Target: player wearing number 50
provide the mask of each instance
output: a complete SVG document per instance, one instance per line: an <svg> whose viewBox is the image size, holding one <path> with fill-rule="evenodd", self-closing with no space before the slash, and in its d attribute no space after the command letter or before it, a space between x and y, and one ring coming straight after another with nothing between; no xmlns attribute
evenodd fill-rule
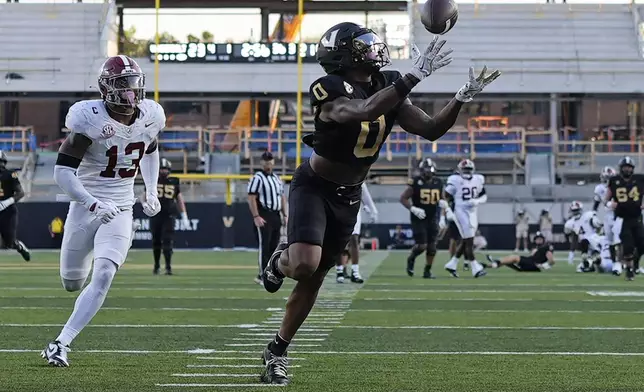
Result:
<svg viewBox="0 0 644 392"><path fill-rule="evenodd" d="M42 356L51 365L64 367L69 366L67 355L70 343L91 320L101 307L117 270L124 262L132 241L133 229L134 180L140 168L147 194L143 209L148 216L156 215L160 209L157 191L159 168L159 155L156 138L165 125L165 112L156 102L145 99L145 76L135 61L122 55L108 58L100 69L98 84L102 99L76 102L69 110L65 125L71 132L60 147L54 171L54 180L71 199L65 225L60 257L60 274L63 286L68 292L82 289L92 267L92 252L94 264L91 281L78 296L72 314L57 338L42 351Z"/></svg>
<svg viewBox="0 0 644 392"><path fill-rule="evenodd" d="M296 169L289 193L288 243L280 244L263 269L264 288L271 293L279 290L285 277L293 278L297 283L286 305L285 315L278 334L265 350L263 356L265 367L260 378L266 383L288 384L286 349L314 305L320 287L328 271L341 255L352 233L360 206L361 186L371 166L377 159L382 146L396 121L406 131L429 140L437 140L453 126L463 103L470 101L500 74L497 70L487 77L484 70L478 78L470 70L470 78L449 103L433 118L411 103L408 96L416 85L451 62L450 51L441 51L445 43L435 38L423 52L414 47L411 69L403 75L397 71L380 71L391 62L387 46L372 30L347 22L332 26L320 40L316 58L327 74L312 83L309 93L315 111L314 120L315 132L304 137L304 142L314 149L309 160Z"/></svg>
<svg viewBox="0 0 644 392"><path fill-rule="evenodd" d="M150 223L152 238L154 265L153 274L159 274L161 253L163 252L165 263L165 271L166 275L172 275L172 264L173 244L177 212L181 217L182 225L186 228L190 228L190 224L182 194L180 188L180 182L178 178L170 176L171 170L171 162L163 157L160 166L160 173L157 188L158 196L161 206L161 211L150 219Z"/></svg>
<svg viewBox="0 0 644 392"><path fill-rule="evenodd" d="M436 168L433 161L429 158L425 158L419 164L420 175L410 179L407 187L400 196L400 201L410 212L412 226L415 244L407 260L407 275L414 276L414 266L416 257L426 251L426 264L424 269L423 278L432 279L431 267L437 251L437 243L440 231L444 230L447 226L444 215L438 211L443 191L443 183L441 179L435 176Z"/></svg>

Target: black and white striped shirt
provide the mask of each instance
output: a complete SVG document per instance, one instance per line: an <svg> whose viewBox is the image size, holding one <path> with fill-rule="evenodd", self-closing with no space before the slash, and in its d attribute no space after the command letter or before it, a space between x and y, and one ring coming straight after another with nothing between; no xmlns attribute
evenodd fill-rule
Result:
<svg viewBox="0 0 644 392"><path fill-rule="evenodd" d="M262 171L257 171L251 179L248 185L248 194L256 194L258 198L259 207L267 210L280 211L282 207L282 196L284 191L282 182L278 176L272 173L268 174Z"/></svg>

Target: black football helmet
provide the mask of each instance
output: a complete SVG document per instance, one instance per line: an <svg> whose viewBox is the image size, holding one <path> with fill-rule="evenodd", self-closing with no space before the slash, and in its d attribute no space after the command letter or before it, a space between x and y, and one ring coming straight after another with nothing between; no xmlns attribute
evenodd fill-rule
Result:
<svg viewBox="0 0 644 392"><path fill-rule="evenodd" d="M316 58L327 74L333 74L349 69L361 69L370 74L378 71L383 67L390 64L390 59L388 47L376 33L372 30L351 22L343 22L332 27L324 33L319 42Z"/></svg>
<svg viewBox="0 0 644 392"><path fill-rule="evenodd" d="M172 166L171 162L167 159L166 158L162 158L160 164L160 170L161 174L166 176L170 174L171 170L171 166Z"/></svg>
<svg viewBox="0 0 644 392"><path fill-rule="evenodd" d="M422 176L427 179L431 178L435 173L436 171L436 167L434 163L431 159L432 158L424 158L424 159L420 161L418 167Z"/></svg>
<svg viewBox="0 0 644 392"><path fill-rule="evenodd" d="M632 158L628 156L624 156L619 162L619 167L620 175L624 178L630 178L634 172L635 164Z"/></svg>
<svg viewBox="0 0 644 392"><path fill-rule="evenodd" d="M540 246L544 244L545 242L545 236L539 231L537 231L534 236L533 241L536 244L534 245Z"/></svg>
<svg viewBox="0 0 644 392"><path fill-rule="evenodd" d="M8 161L8 159L6 154L4 151L0 150L0 167L5 167Z"/></svg>

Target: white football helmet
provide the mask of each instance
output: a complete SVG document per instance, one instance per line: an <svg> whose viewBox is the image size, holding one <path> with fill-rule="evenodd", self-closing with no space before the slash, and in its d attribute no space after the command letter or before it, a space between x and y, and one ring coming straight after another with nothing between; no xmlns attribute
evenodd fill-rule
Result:
<svg viewBox="0 0 644 392"><path fill-rule="evenodd" d="M609 166L605 166L600 174L600 180L603 182L608 182L610 178L616 175L616 171L613 167Z"/></svg>
<svg viewBox="0 0 644 392"><path fill-rule="evenodd" d="M581 202L577 201L573 201L570 206L569 209L571 216L576 217L577 217L581 216L583 209L583 205Z"/></svg>
<svg viewBox="0 0 644 392"><path fill-rule="evenodd" d="M463 159L458 163L457 170L460 175L464 178L467 179L471 179L474 173L475 169L475 165L473 161L469 159Z"/></svg>

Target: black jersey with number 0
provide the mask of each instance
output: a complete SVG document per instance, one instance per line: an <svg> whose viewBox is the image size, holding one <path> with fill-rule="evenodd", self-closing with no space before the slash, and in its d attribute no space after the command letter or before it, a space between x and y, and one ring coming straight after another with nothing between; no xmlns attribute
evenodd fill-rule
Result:
<svg viewBox="0 0 644 392"><path fill-rule="evenodd" d="M551 244L544 244L536 249L532 256L531 256L533 260L536 264L542 264L548 262L547 255L548 252L553 252L554 248Z"/></svg>
<svg viewBox="0 0 644 392"><path fill-rule="evenodd" d="M356 121L344 123L328 122L322 121L319 117L321 105L341 97L346 97L350 99L367 99L378 91L391 85L402 76L398 71L382 71L373 75L370 83L350 81L339 75L327 75L313 82L309 92L312 106L316 109L314 121L315 131L303 138L304 143L313 148L317 154L333 161L349 164L357 164L370 167L377 159L381 148L388 136L396 120L399 104L374 121Z"/></svg>
<svg viewBox="0 0 644 392"><path fill-rule="evenodd" d="M161 204L161 213L173 216L177 214L177 199L180 192L179 179L175 177L166 177L160 176L157 187L158 197Z"/></svg>
<svg viewBox="0 0 644 392"><path fill-rule="evenodd" d="M20 186L20 184L18 176L18 172L4 168L0 168L0 201L8 199L15 196ZM15 204L10 206L4 210L8 212L16 209Z"/></svg>
<svg viewBox="0 0 644 392"><path fill-rule="evenodd" d="M412 205L421 208L426 211L426 219L435 219L437 215L438 204L441 198L443 187L443 182L440 178L434 177L428 180L418 176L409 180L408 184L413 189L412 198ZM419 220L414 214L410 214L412 221Z"/></svg>
<svg viewBox="0 0 644 392"><path fill-rule="evenodd" d="M623 218L637 218L641 216L642 197L644 197L644 178L640 175L634 175L627 180L619 176L612 177L609 181L609 188L611 192L612 198L617 204L615 211L615 216Z"/></svg>

